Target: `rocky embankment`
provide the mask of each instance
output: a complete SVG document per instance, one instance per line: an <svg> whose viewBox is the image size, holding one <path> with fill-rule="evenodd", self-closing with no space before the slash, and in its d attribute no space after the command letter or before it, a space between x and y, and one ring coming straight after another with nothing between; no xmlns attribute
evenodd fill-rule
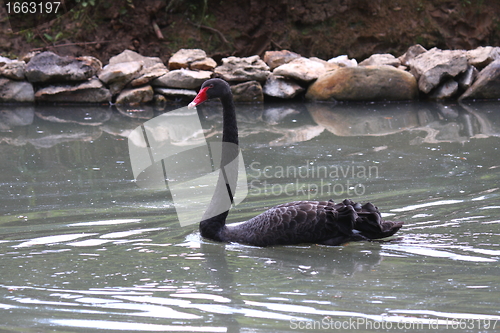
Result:
<svg viewBox="0 0 500 333"><path fill-rule="evenodd" d="M159 58L143 56L135 52L127 50L109 60L109 64L104 67L99 59L90 56L76 57L62 57L50 52L43 52L17 60L0 57L0 102L13 103L115 103L120 105L150 103L163 103L169 100L191 99L204 81L212 77L220 77L231 83L236 102L263 102L265 96L284 100L304 96L307 100L338 101L386 101L425 99L439 100L486 99L500 99L500 47L482 47L472 50L442 50L435 48L428 50L419 45L414 45L404 54L397 58L390 54L374 54L358 64L356 60L341 56L327 60L312 57L306 58L289 51L267 51L262 60L259 56L223 58L220 66L201 49L181 49L172 56L166 66Z"/></svg>

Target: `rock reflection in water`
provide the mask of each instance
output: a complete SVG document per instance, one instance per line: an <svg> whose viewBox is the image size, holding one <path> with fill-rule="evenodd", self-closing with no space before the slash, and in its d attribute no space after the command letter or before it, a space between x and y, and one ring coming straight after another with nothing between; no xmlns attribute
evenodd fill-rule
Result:
<svg viewBox="0 0 500 333"><path fill-rule="evenodd" d="M296 103L261 105L239 105L237 114L240 137L244 138L252 135L269 135L268 146L284 146L310 140L322 134L325 129L337 136L383 136L406 131L423 132L409 143L413 144L447 142L464 142L474 138L482 138L500 135L500 114L494 111L497 106L494 102L463 104L418 103L361 104L357 103L347 104ZM20 146L29 143L36 147L47 148L63 142L96 140L103 132L126 139L132 130L154 116L171 111L150 106L133 109L97 106L86 107L78 106L39 107L31 106L4 106L0 111L0 141L11 145ZM206 138L222 135L222 113L218 104L201 105L197 111L204 124L204 134ZM175 145L197 145L201 134L186 133L178 126L166 124L155 130L156 134ZM168 107L174 111L180 106L173 105ZM33 124L37 127L27 128Z"/></svg>
<svg viewBox="0 0 500 333"><path fill-rule="evenodd" d="M415 138L410 144L449 142L464 142L472 138L477 138L500 135L498 113L484 111L480 111L478 106L461 104L446 105L435 103L413 103L407 104L393 103L382 106L369 104L353 104L332 106L321 104L308 104L308 109L315 121L337 136L383 136L405 131L420 131L425 132L425 136Z"/></svg>

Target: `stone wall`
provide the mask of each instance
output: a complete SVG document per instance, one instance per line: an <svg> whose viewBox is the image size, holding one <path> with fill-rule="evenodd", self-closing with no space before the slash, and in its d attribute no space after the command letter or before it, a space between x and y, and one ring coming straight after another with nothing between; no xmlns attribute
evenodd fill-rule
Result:
<svg viewBox="0 0 500 333"><path fill-rule="evenodd" d="M359 63L345 56L324 60L314 57L306 58L289 51L267 51L262 60L259 56L223 58L220 66L201 49L181 49L172 56L166 66L159 58L143 56L133 51L127 50L110 59L108 64L104 67L99 59L90 56L76 57L62 57L50 52L43 52L16 60L0 57L0 102L9 103L109 103L131 105L192 99L203 82L212 77L220 77L231 83L236 102L263 102L265 97L284 100L302 97L308 100L337 101L388 101L426 99L438 100L485 99L500 99L500 47L482 47L472 50L442 50L435 48L428 50L419 45L414 45L398 58L390 54L375 54Z"/></svg>

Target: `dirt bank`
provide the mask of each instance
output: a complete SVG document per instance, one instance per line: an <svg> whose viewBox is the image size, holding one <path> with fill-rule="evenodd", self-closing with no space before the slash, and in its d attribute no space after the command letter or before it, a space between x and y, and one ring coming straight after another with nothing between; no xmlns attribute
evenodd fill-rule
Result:
<svg viewBox="0 0 500 333"><path fill-rule="evenodd" d="M62 55L94 55L106 63L110 57L128 48L148 56L158 56L165 61L180 48L202 48L217 60L228 55L246 56L256 54L262 55L265 50L289 49L308 57L315 56L326 59L342 54L361 60L374 53L392 53L398 57L411 45L418 43L427 48L436 47L447 49L469 49L484 45L500 46L500 2L476 0L410 0L406 1L362 0L303 0L227 1L213 0L197 1L169 0L133 0L103 1L83 0L70 11L56 20L22 31L12 31L5 8L0 9L0 55L14 57L33 50L50 50Z"/></svg>

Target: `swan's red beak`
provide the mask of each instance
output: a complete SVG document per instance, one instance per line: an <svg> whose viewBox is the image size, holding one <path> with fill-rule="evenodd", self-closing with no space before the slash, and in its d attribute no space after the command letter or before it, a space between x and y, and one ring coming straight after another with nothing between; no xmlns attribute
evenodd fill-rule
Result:
<svg viewBox="0 0 500 333"><path fill-rule="evenodd" d="M193 108L200 104L204 102L208 99L207 92L207 91L210 87L208 86L203 88L198 92L198 94L197 95L191 103L189 103L188 108Z"/></svg>

